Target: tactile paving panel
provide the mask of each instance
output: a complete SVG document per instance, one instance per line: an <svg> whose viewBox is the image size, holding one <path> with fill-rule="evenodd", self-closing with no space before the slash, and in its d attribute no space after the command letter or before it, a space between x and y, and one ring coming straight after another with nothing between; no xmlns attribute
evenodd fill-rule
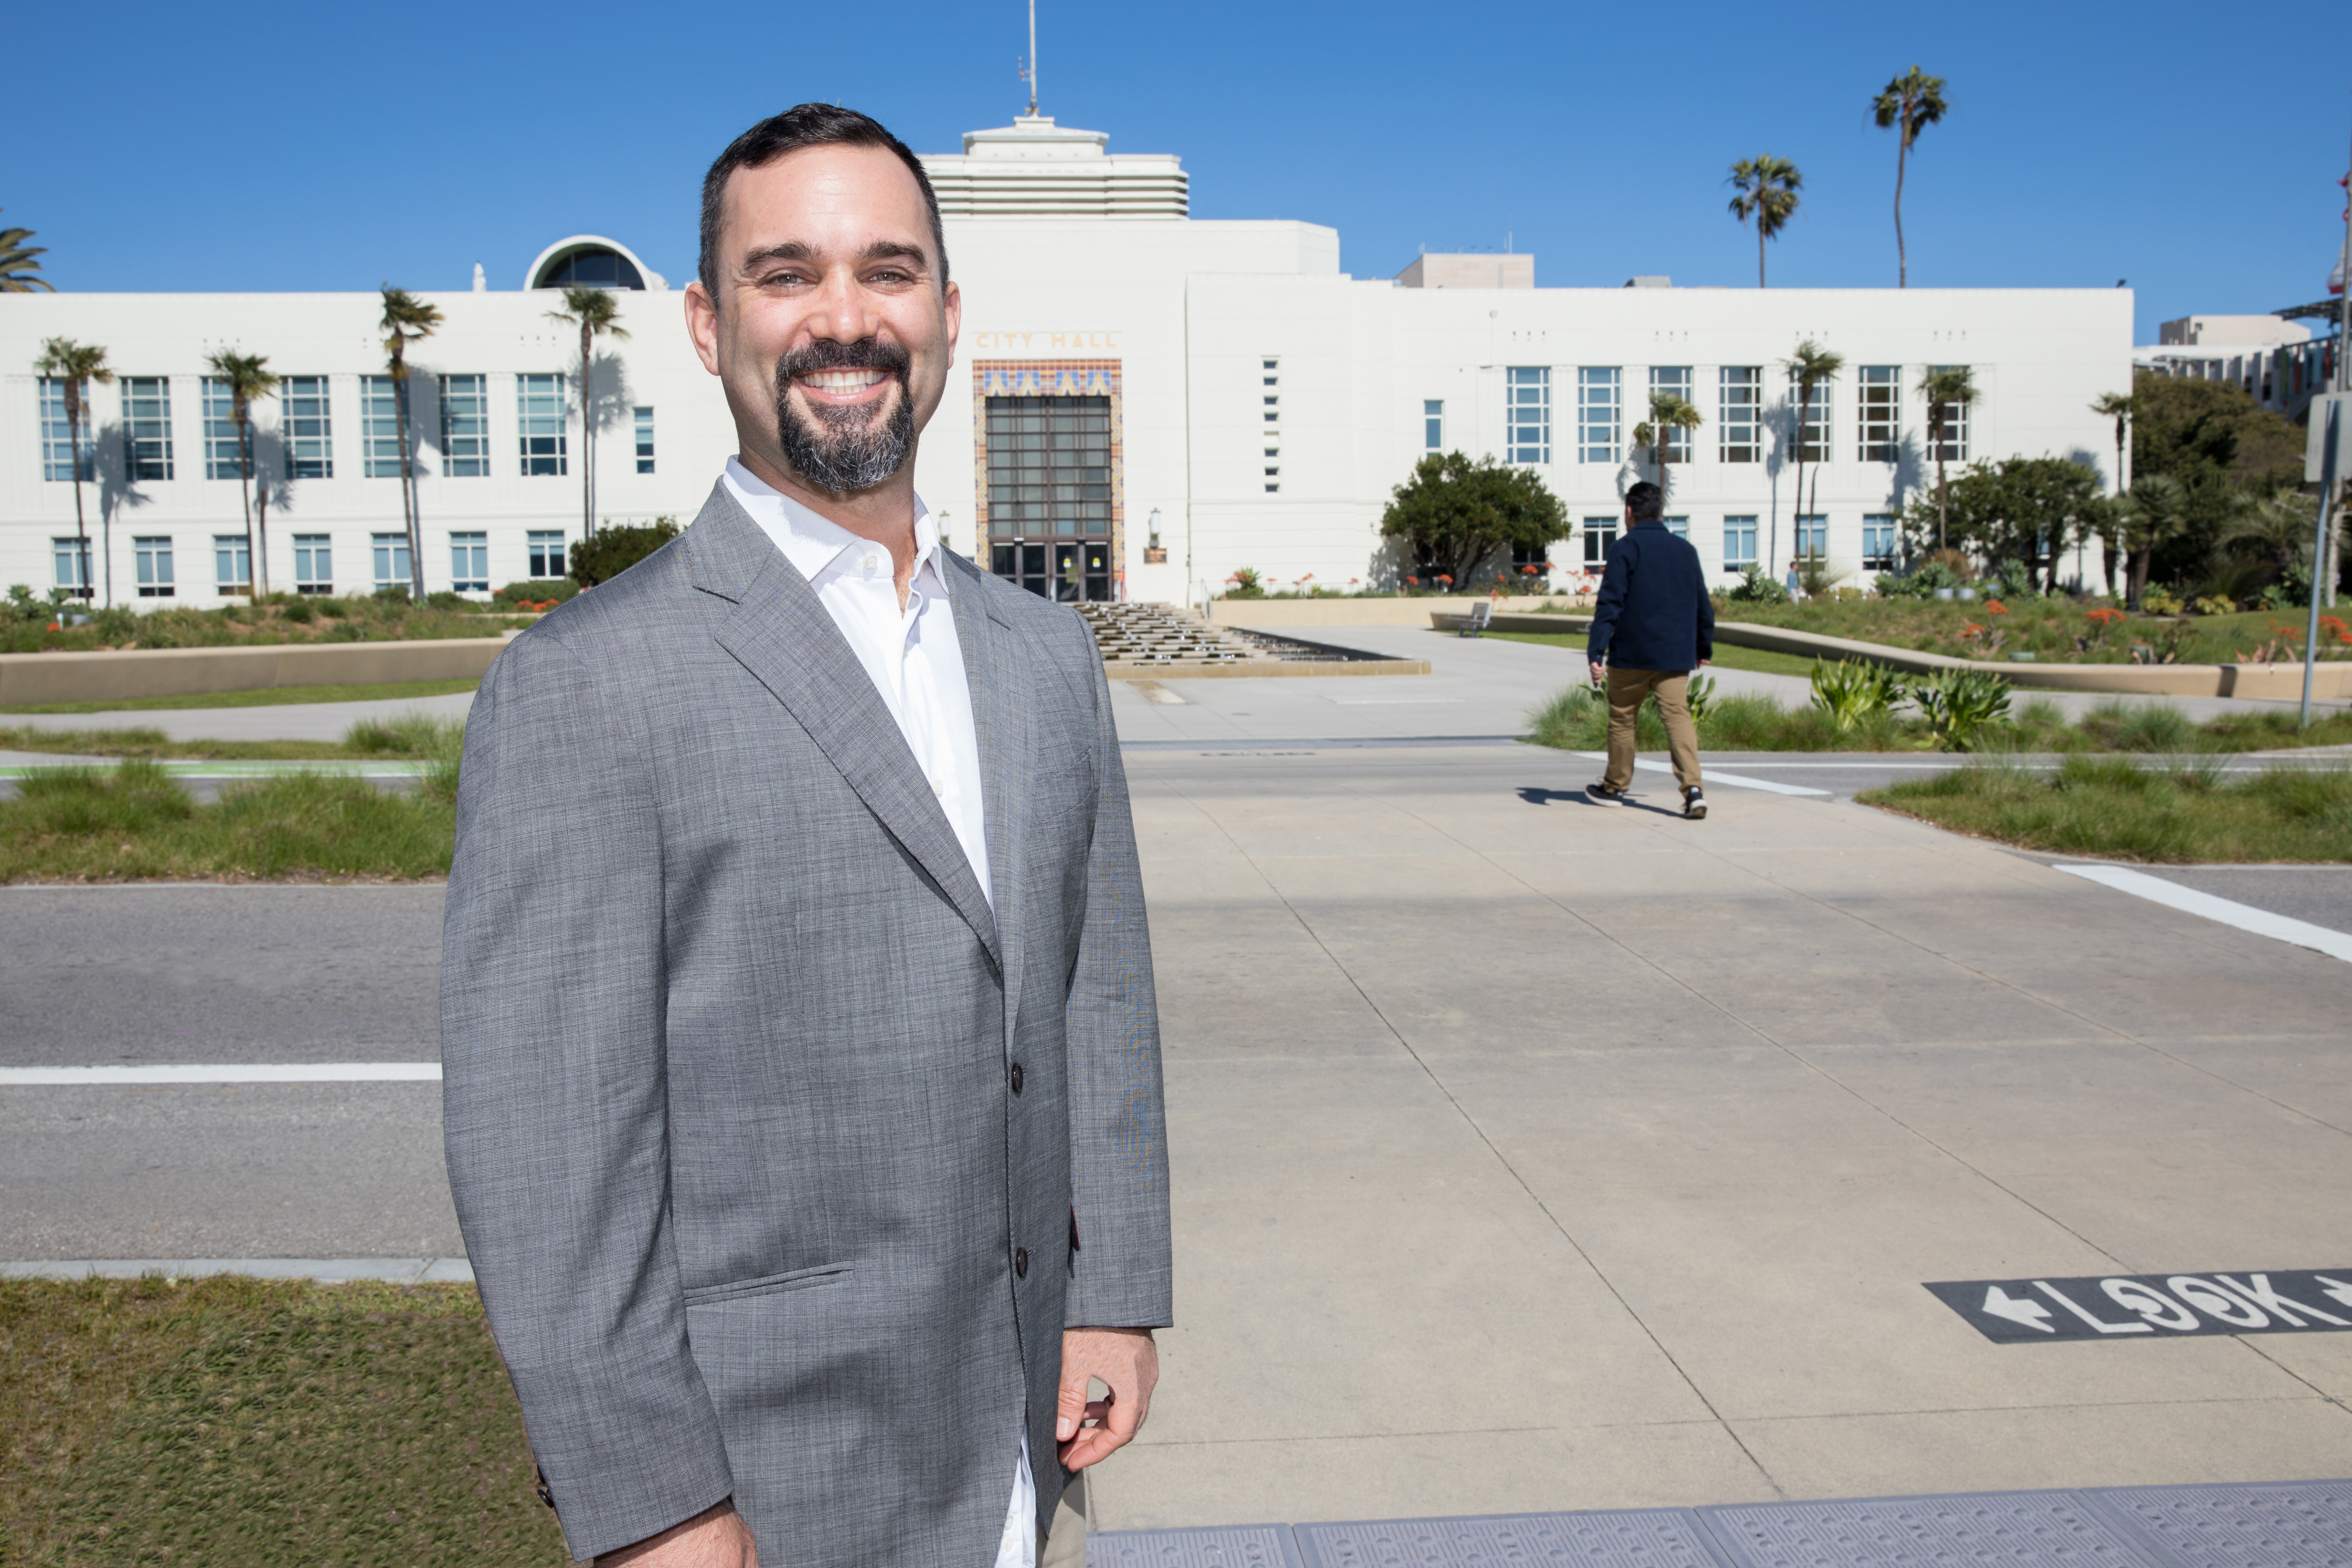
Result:
<svg viewBox="0 0 2352 1568"><path fill-rule="evenodd" d="M1726 1561L1713 1547L1696 1512L1685 1510L1649 1510L1312 1524L1295 1527L1306 1568L1481 1568L1492 1564L1533 1563L1591 1564L1597 1568L1726 1568Z"/></svg>
<svg viewBox="0 0 2352 1568"><path fill-rule="evenodd" d="M1087 1538L1087 1568L1303 1568L1288 1526L1270 1525L1090 1532Z"/></svg>
<svg viewBox="0 0 2352 1568"><path fill-rule="evenodd" d="M1759 1505L1724 1505L1699 1510L1717 1538L1748 1568L1906 1568L1920 1564L2001 1563L2016 1568L2085 1568L2089 1565L2145 1568L2150 1561L2076 1492L2035 1491Z"/></svg>
<svg viewBox="0 0 2352 1568"><path fill-rule="evenodd" d="M2352 1568L2352 1480L2344 1481L2243 1485L2209 1485L2094 1489L2086 1494L2128 1526L2169 1568Z"/></svg>

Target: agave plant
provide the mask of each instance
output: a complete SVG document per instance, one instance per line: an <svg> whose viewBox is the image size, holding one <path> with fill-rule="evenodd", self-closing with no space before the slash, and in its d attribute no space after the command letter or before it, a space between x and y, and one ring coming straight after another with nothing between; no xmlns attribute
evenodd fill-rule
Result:
<svg viewBox="0 0 2352 1568"><path fill-rule="evenodd" d="M1940 749L1963 753L1973 750L1980 730L2009 716L2011 687L2004 678L1986 671L1961 668L1942 670L1908 685L1905 693L1919 709Z"/></svg>
<svg viewBox="0 0 2352 1568"><path fill-rule="evenodd" d="M1695 723L1704 721L1717 693L1717 683L1713 677L1705 675L1694 675L1687 682L1685 696L1686 706Z"/></svg>
<svg viewBox="0 0 2352 1568"><path fill-rule="evenodd" d="M1902 686L1892 668L1871 662L1842 659L1833 664L1816 659L1811 672L1811 705L1827 712L1840 734L1865 724L1872 717L1890 710L1904 694Z"/></svg>

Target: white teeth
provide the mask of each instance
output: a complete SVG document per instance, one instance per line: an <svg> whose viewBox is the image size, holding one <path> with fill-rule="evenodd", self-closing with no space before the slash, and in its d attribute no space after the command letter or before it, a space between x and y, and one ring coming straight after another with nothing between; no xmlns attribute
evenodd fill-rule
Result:
<svg viewBox="0 0 2352 1568"><path fill-rule="evenodd" d="M838 393L856 392L878 383L885 378L881 371L870 369L812 372L802 378L805 384L814 389Z"/></svg>

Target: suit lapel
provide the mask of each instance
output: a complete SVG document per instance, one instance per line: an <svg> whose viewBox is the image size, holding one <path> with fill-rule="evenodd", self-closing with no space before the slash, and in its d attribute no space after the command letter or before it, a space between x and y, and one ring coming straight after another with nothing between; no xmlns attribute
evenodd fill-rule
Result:
<svg viewBox="0 0 2352 1568"><path fill-rule="evenodd" d="M806 580L720 485L693 528L696 586L735 602L737 608L717 627L716 639L787 708L893 837L934 881L1003 966L998 928L965 854L887 707Z"/></svg>
<svg viewBox="0 0 2352 1568"><path fill-rule="evenodd" d="M997 925L1003 938L1008 1028L1017 1010L1023 928L1020 868L1028 795L1022 784L1034 775L1031 761L1033 711L1015 633L995 610L986 576L968 560L942 552L953 579L950 597L973 708L983 786L983 809Z"/></svg>

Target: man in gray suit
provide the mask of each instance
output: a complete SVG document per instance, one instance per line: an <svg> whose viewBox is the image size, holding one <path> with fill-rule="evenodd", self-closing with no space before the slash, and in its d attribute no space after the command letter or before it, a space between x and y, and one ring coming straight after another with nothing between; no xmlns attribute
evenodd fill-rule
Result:
<svg viewBox="0 0 2352 1568"><path fill-rule="evenodd" d="M685 292L689 331L733 410L740 449L684 535L518 637L485 679L467 729L442 977L446 1131L451 1185L490 1321L521 1402L543 1484L575 1556L636 1564L1006 1567L1083 1562L1082 1470L1134 1436L1158 1374L1150 1329L1171 1321L1167 1172L1154 991L1134 837L1101 658L1081 620L947 552L912 485L914 447L947 384L960 318L934 196L913 154L865 115L808 104L752 127L714 163L704 190L700 279Z"/></svg>

